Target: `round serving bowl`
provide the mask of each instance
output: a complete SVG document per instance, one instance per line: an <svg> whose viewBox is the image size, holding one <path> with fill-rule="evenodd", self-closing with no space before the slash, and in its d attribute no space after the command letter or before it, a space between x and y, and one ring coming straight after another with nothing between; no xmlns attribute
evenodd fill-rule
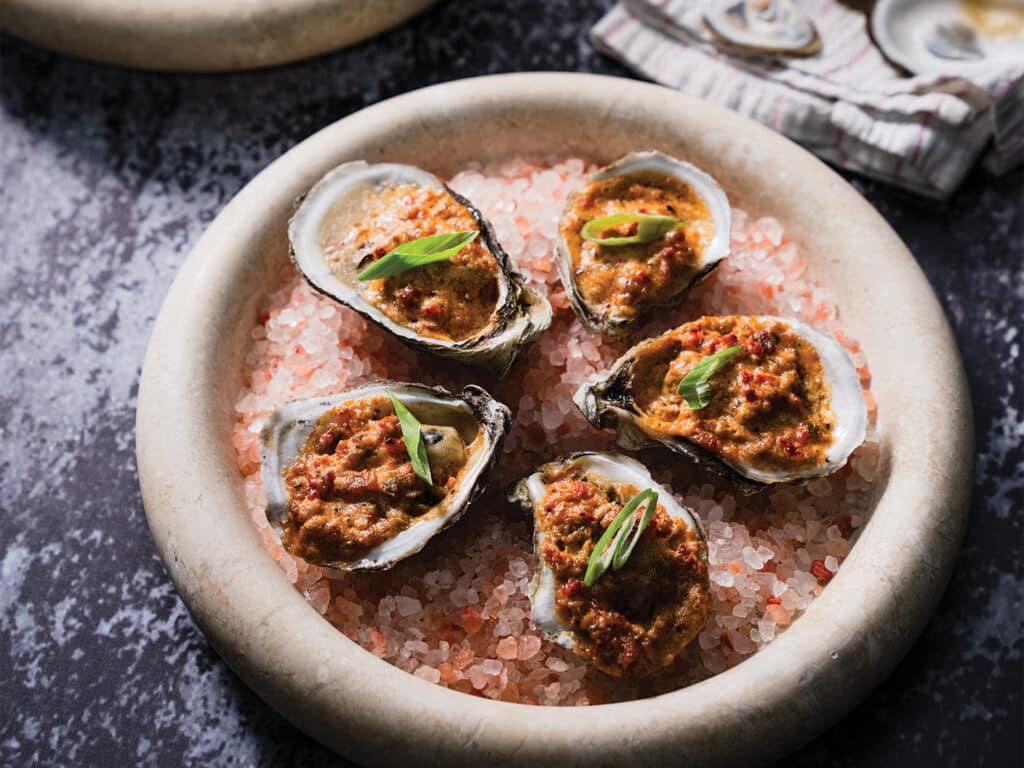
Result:
<svg viewBox="0 0 1024 768"><path fill-rule="evenodd" d="M767 763L813 737L847 712L892 670L924 627L949 579L964 529L973 462L973 427L966 381L954 339L928 283L905 246L873 208L834 172L796 145L751 120L664 88L626 80L577 74L520 74L466 80L417 91L368 108L317 133L276 161L245 187L215 220L180 270L158 318L142 372L137 419L138 464L146 512L154 539L179 592L215 649L257 693L300 728L337 751L364 764L429 765L472 760L491 765L719 765ZM286 224L295 200L331 167L352 159L409 162L447 176L469 163L519 156L582 156L603 163L630 150L656 148L692 161L716 176L734 203L755 215L775 215L841 308L844 325L862 344L872 369L882 454L875 510L836 576L800 619L766 648L721 675L656 698L588 707L540 708L473 697L424 682L378 659L346 638L311 607L266 553L246 512L231 436L244 352L259 311L287 259Z"/></svg>
<svg viewBox="0 0 1024 768"><path fill-rule="evenodd" d="M435 0L289 0L283 3L272 0L142 0L134 3L121 0L5 0L0 8L0 27L44 47L99 62L145 69L199 71L237 70L268 66L310 57L363 40L397 24L429 6Z"/></svg>

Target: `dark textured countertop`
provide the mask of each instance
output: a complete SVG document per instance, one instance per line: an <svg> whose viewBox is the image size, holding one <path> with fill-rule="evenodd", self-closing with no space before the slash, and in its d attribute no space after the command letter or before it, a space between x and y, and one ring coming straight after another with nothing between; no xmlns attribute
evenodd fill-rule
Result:
<svg viewBox="0 0 1024 768"><path fill-rule="evenodd" d="M0 36L0 290L0 465L2 472L0 555L0 763L7 765L321 764L331 757L252 694L213 652L176 595L150 540L139 495L134 456L134 410L139 369L152 323L175 272L203 230L230 198L266 164L321 127L383 98L437 82L485 73L545 69L626 73L591 50L585 32L608 3L496 2L448 3L369 43L302 64L234 76L188 76L139 73L83 63ZM1024 174L1019 171L999 180L975 173L945 209L862 179L850 179L903 237L933 284L958 338L970 378L977 425L977 479L969 528L953 581L927 631L892 677L845 720L791 758L796 766L1019 765L1022 760L1022 491L1024 487L1024 368L1020 355L1024 322Z"/></svg>

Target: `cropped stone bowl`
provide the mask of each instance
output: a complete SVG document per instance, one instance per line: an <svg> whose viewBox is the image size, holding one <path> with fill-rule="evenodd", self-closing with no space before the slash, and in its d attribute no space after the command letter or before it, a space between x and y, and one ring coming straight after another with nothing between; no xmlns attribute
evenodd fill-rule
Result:
<svg viewBox="0 0 1024 768"><path fill-rule="evenodd" d="M314 56L361 41L399 23L432 4L432 0L186 0L4 0L0 8L0 27L38 45L90 60L129 67L155 70L222 71L264 67Z"/></svg>
<svg viewBox="0 0 1024 768"><path fill-rule="evenodd" d="M209 227L175 280L155 326L142 373L137 422L139 473L151 532L178 591L214 647L249 686L294 724L338 752L366 765L478 764L499 766L754 765L777 759L836 722L890 673L925 626L948 582L965 525L972 468L972 419L962 363L941 309L909 251L876 211L842 179L804 150L756 123L661 87L619 79L573 74L521 74L465 80L417 91L368 108L324 129L278 159L244 188ZM331 167L353 160L413 162L445 176L469 163L519 156L584 156L599 162L651 147L691 160L717 177L733 202L756 215L776 215L841 308L844 325L863 343L872 371L882 449L877 507L838 573L802 617L765 649L719 676L657 698L589 707L543 709L476 698L424 682L374 657L343 636L310 607L264 550L245 509L232 441L233 412L248 336L287 256L286 223L295 200Z"/></svg>

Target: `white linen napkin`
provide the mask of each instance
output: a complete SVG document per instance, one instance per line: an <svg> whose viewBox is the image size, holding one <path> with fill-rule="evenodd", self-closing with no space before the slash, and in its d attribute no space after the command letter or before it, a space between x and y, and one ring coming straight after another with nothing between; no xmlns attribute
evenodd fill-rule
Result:
<svg viewBox="0 0 1024 768"><path fill-rule="evenodd" d="M1000 175L1024 161L1024 67L998 68L971 75L971 80L950 76L905 76L887 62L869 36L866 16L834 0L796 0L814 22L823 41L819 54L805 58L733 55L715 47L704 25L702 0L624 0L599 21L590 33L595 46L645 77L736 110L781 132L832 163L940 200L950 196L991 141L983 163L989 171Z"/></svg>

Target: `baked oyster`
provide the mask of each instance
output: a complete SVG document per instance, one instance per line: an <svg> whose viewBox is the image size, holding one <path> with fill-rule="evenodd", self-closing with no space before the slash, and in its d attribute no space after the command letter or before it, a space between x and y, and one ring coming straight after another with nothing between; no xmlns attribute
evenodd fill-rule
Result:
<svg viewBox="0 0 1024 768"><path fill-rule="evenodd" d="M618 359L603 379L580 386L574 397L575 404L596 428L616 428L618 444L629 450L661 444L732 480L747 494L776 483L799 483L837 471L866 437L867 411L858 373L838 342L796 320L764 316L703 317L635 346ZM704 404L692 401L699 393L693 392L703 375Z"/></svg>
<svg viewBox="0 0 1024 768"><path fill-rule="evenodd" d="M534 574L530 592L533 623L556 642L609 675L639 677L649 676L668 666L704 627L711 603L705 537L693 512L677 503L670 491L654 482L648 470L635 460L613 453L580 453L543 465L516 485L509 497L534 517ZM657 510L619 571L610 569L587 585L588 564L603 534L636 495L652 489ZM645 504L640 504L634 516L626 516L630 532L643 518Z"/></svg>
<svg viewBox="0 0 1024 768"><path fill-rule="evenodd" d="M788 0L726 0L709 4L705 12L705 22L712 34L714 42L728 49L742 53L800 56L812 55L820 50L821 39L815 26L807 15Z"/></svg>
<svg viewBox="0 0 1024 768"><path fill-rule="evenodd" d="M274 410L261 430L261 477L267 498L266 516L288 552L317 565L349 571L383 569L421 550L432 537L457 520L483 489L509 426L510 411L479 387L468 386L459 394L420 385L383 381L333 395L289 402ZM418 420L430 478L429 484L416 470L394 403L395 399Z"/></svg>
<svg viewBox="0 0 1024 768"><path fill-rule="evenodd" d="M591 328L614 337L625 336L653 308L677 303L687 289L706 277L729 253L731 211L725 193L711 177L693 165L653 150L629 154L587 177L582 187L570 195L560 223L556 262L559 274L575 312Z"/></svg>
<svg viewBox="0 0 1024 768"><path fill-rule="evenodd" d="M506 374L521 349L549 327L552 309L545 298L525 284L496 239L492 227L469 202L451 190L438 177L413 166L391 163L371 164L359 161L346 163L330 171L304 196L289 225L291 256L298 269L317 290L350 307L414 348L492 370L500 377ZM451 257L376 279L367 279L364 270L399 247L439 234L479 233Z"/></svg>

